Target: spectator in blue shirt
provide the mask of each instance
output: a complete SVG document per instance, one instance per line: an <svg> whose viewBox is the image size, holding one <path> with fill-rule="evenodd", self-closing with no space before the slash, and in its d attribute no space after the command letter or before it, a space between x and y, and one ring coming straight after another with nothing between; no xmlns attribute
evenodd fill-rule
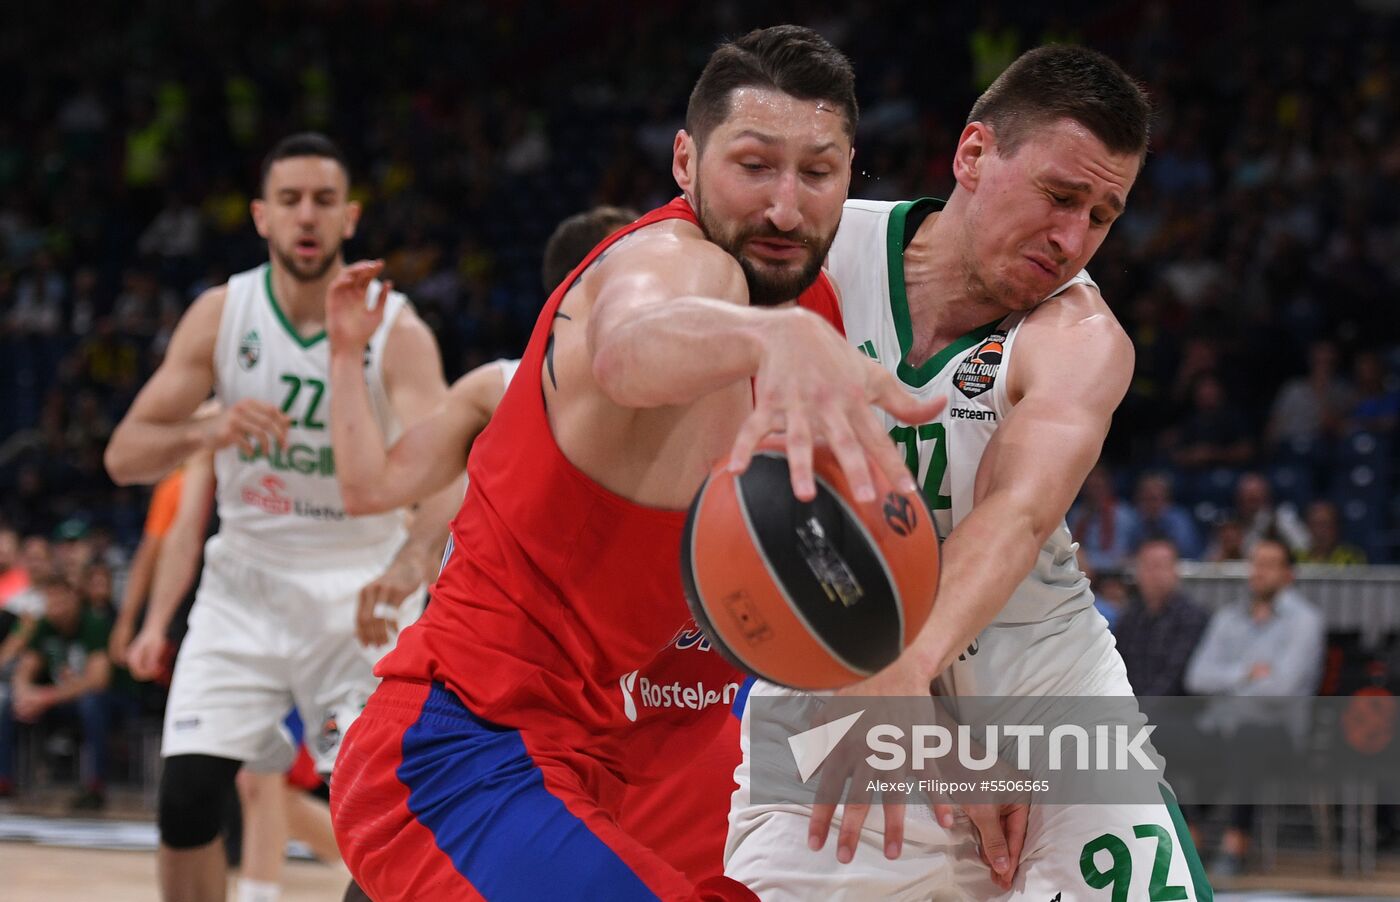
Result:
<svg viewBox="0 0 1400 902"><path fill-rule="evenodd" d="M1282 732L1298 744L1307 728L1308 707L1298 705L1295 700L1315 695L1321 679L1325 646L1325 626L1322 614L1293 587L1293 557L1287 545L1280 539L1269 535L1259 540L1249 553L1248 597L1216 611L1186 671L1185 686L1193 694L1234 697L1211 705L1201 727L1232 736L1244 730ZM1225 834L1215 868L1222 876L1239 872L1248 849L1252 809L1242 806Z"/></svg>
<svg viewBox="0 0 1400 902"><path fill-rule="evenodd" d="M1170 481L1164 475L1151 473L1143 476L1138 482L1134 498L1135 525L1130 542L1132 548L1137 549L1150 540L1164 540L1169 541L1180 557L1195 560L1201 556L1202 543L1199 531L1190 514L1180 506L1172 503Z"/></svg>
<svg viewBox="0 0 1400 902"><path fill-rule="evenodd" d="M1136 516L1130 506L1118 497L1109 468L1100 464L1089 474L1082 489L1079 502L1070 513L1069 524L1072 533L1080 546L1080 564L1093 573L1121 569L1128 558L1131 548L1131 539L1136 527Z"/></svg>

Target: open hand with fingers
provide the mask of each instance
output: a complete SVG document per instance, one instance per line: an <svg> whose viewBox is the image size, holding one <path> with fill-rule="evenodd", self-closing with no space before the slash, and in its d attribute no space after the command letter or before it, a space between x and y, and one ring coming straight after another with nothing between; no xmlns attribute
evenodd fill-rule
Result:
<svg viewBox="0 0 1400 902"><path fill-rule="evenodd" d="M1017 871L1027 832L1029 803L1022 797L984 801L987 778L1005 773L1007 765L997 760L990 770L969 770L960 756L945 748L938 753L936 737L931 752L926 739L915 734L933 727L958 735L957 744L967 744L970 760L983 760L985 750L961 734L958 722L942 698L929 694L929 685L908 675L914 672L903 658L880 674L826 699L819 718L826 723L855 710L861 712L861 729L887 729L882 738L900 745L907 741L912 746L908 755L874 754L867 741L845 741L820 767L821 782L809 822L809 846L818 850L825 844L839 805L841 813L836 855L844 863L852 860L876 794L873 785L909 787L904 791L881 791L885 857L895 860L902 852L908 804L928 804L939 824L948 831L971 827L992 879L1001 889L1009 889ZM964 788L946 795L933 792L932 783Z"/></svg>
<svg viewBox="0 0 1400 902"><path fill-rule="evenodd" d="M327 333L332 352L361 352L383 320L386 302L393 282L384 281L372 302L367 302L367 296L371 283L382 271L385 265L383 260L359 261L344 268L328 286L326 300Z"/></svg>
<svg viewBox="0 0 1400 902"><path fill-rule="evenodd" d="M903 389L889 372L854 348L821 317L802 309L791 309L790 316L772 317L761 339L762 353L754 381L755 408L741 427L730 453L729 468L737 473L745 470L758 444L769 434L783 433L795 497L806 502L817 496L812 465L814 443L821 440L830 446L850 484L857 502L875 500L875 485L870 467L874 464L900 491L916 491L914 480L871 406L882 408L903 422L914 424L932 421L947 403L944 397L921 401Z"/></svg>

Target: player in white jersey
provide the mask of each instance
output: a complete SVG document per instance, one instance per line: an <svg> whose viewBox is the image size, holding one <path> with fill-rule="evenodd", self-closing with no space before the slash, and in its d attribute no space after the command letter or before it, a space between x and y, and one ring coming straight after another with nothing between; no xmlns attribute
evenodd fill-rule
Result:
<svg viewBox="0 0 1400 902"><path fill-rule="evenodd" d="M355 639L356 600L367 583L386 587L385 600L396 604L421 586L435 564L448 519L460 501L460 483L425 501L407 530L401 513L356 518L343 504L329 435L330 359L324 328L328 299L346 295L382 306L380 325L366 345L359 364L377 424L389 439L436 408L447 391L435 340L401 296L344 267L341 246L354 232L360 210L349 198L349 174L339 149L324 136L303 133L283 140L264 161L260 197L251 204L255 225L268 243L270 261L202 294L180 320L164 360L114 433L104 458L113 480L123 484L154 481L198 449L214 451L220 531L207 545L204 570L167 704L159 811L161 889L165 899L223 899L226 869L218 836L220 810L240 765L259 772L284 771L295 752L280 722L291 704L300 708L318 770L329 772L342 734L374 688L373 663L385 649L364 649ZM224 411L212 419L193 420L194 410L213 390Z"/></svg>
<svg viewBox="0 0 1400 902"><path fill-rule="evenodd" d="M927 625L896 664L851 690L849 694L917 697L933 688L956 711L957 696L1101 696L1133 694L1106 623L1097 612L1063 517L1098 454L1133 367L1132 345L1084 269L1121 211L1146 154L1148 104L1140 89L1111 61L1082 48L1048 47L1022 55L975 104L954 156L955 188L947 203L849 201L827 263L840 288L847 339L886 367L918 398L946 397L949 403L937 420L916 427L885 421L915 471L944 538L939 599ZM1210 900L1211 891L1169 792L1159 804L978 806L959 819L942 806L936 819L925 809L754 804L746 728L744 763L737 772L725 871L769 900L844 899ZM836 854L819 851L834 820L840 825ZM759 682L750 696L797 694ZM795 721L792 735L812 725Z"/></svg>

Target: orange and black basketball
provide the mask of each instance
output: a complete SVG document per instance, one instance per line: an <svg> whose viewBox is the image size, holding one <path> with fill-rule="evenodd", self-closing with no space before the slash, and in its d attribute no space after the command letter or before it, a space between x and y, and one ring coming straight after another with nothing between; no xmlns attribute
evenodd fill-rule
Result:
<svg viewBox="0 0 1400 902"><path fill-rule="evenodd" d="M838 689L869 677L893 662L921 629L931 609L938 582L939 548L932 518L921 494L898 492L876 471L877 500L863 504L855 502L836 458L820 446L813 457L818 497L806 503L793 496L786 456L778 443L763 444L744 474L729 473L721 465L710 474L691 506L682 542L683 581L692 613L718 650L744 670L777 684L808 690Z"/></svg>

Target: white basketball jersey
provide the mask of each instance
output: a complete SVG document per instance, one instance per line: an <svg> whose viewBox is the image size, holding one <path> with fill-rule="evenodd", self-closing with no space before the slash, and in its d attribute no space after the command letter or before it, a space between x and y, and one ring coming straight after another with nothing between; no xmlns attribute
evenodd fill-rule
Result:
<svg viewBox="0 0 1400 902"><path fill-rule="evenodd" d="M405 537L402 511L350 518L345 512L337 479L328 421L330 409L329 350L325 332L307 339L297 334L279 306L271 286L271 266L266 264L230 278L215 350L215 391L225 408L250 397L275 405L292 419L286 446L257 450L251 458L233 444L215 455L220 535L240 551L272 565L299 567L325 567L348 561L389 560ZM383 384L382 361L388 333L407 300L402 294L390 292L383 321L372 337L364 354L364 369L374 417L387 442L393 442L399 430ZM376 280L368 290L367 298L377 297L381 287Z"/></svg>
<svg viewBox="0 0 1400 902"><path fill-rule="evenodd" d="M904 280L905 225L912 211L938 210L940 202L930 199L899 202L847 200L842 221L828 257L828 267L841 291L843 320L849 342L891 371L912 394L922 399L945 396L949 404L935 421L915 426L904 425L882 410L877 410L916 476L933 514L939 536L945 538L971 510L976 475L984 452L993 432L1012 407L1006 395L1007 374L1025 311L972 330L916 368L904 358L913 340ZM1087 579L1077 566L1075 545L1063 521L1041 550L1033 570L1012 595L994 623L1029 623L1070 613L1093 604ZM1051 296L1077 283L1095 284L1083 270Z"/></svg>

